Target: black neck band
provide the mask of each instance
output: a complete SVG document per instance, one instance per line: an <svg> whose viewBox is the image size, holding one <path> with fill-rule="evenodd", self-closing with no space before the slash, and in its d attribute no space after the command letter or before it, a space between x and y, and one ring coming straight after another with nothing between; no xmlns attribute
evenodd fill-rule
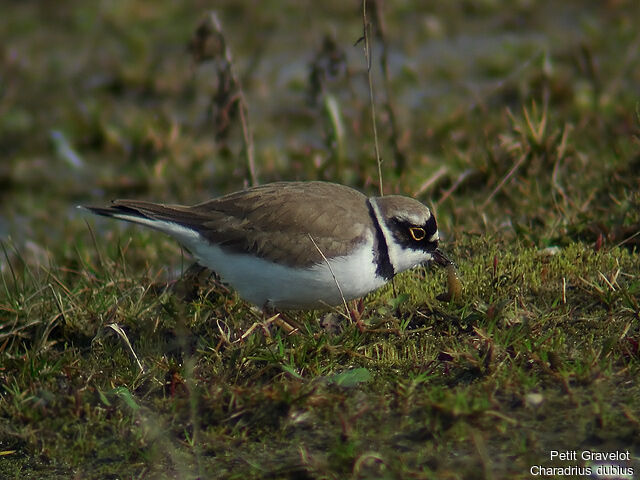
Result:
<svg viewBox="0 0 640 480"><path fill-rule="evenodd" d="M368 198L367 203L369 211L375 230L374 247L373 245L374 255L374 261L376 264L376 274L386 280L390 280L395 274L394 268L390 261L388 246L378 218L372 205L370 199Z"/></svg>

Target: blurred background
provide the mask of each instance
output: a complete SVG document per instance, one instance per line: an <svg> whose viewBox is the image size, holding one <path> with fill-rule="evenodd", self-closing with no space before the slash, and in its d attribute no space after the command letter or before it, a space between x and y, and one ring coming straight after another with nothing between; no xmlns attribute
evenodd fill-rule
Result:
<svg viewBox="0 0 640 480"><path fill-rule="evenodd" d="M332 333L320 312L299 312L302 334L274 326L215 281L199 283L179 275L190 265L177 243L153 231L87 215L75 207L125 197L172 203L196 203L261 181L322 179L351 185L371 195L379 194L360 1L116 0L0 0L0 307L0 478L531 478L531 465L548 464L549 450L631 451L637 473L640 431L639 350L640 144L640 2L636 0L420 0L368 1L372 43L371 72L385 193L399 193L423 200L437 215L443 250L457 263L464 288L461 298L448 303L437 299L446 277L428 266L408 272L363 301L360 320Z"/></svg>
<svg viewBox="0 0 640 480"><path fill-rule="evenodd" d="M198 26L216 11L248 109L255 154L255 173L260 181L325 179L349 184L374 195L377 182L365 57L363 53L361 3L356 1L299 2L295 1L72 1L3 1L0 34L0 236L37 263L64 251L79 233L89 238L78 203L102 204L116 197L132 197L164 202L194 203L250 184L235 87L231 85L215 43L198 44ZM539 245L573 239L622 241L638 224L638 132L637 102L640 95L639 35L635 19L640 18L640 5L634 1L412 1L372 2L374 28L372 68L385 192L410 194L435 207L444 236L453 239L457 232L515 232Z"/></svg>

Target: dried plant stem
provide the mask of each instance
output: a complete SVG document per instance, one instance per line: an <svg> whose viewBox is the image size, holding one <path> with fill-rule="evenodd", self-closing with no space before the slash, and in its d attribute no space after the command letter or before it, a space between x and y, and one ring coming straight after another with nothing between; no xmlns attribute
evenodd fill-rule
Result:
<svg viewBox="0 0 640 480"><path fill-rule="evenodd" d="M443 165L430 177L422 183L418 189L413 194L414 197L418 197L429 189L442 177L448 173L448 168Z"/></svg>
<svg viewBox="0 0 640 480"><path fill-rule="evenodd" d="M377 131L375 104L373 86L371 67L371 47L369 30L371 26L367 19L367 11L366 0L363 0L363 11L362 15L363 23L363 30L364 50L365 58L367 65L368 81L372 123L374 139L374 147L377 164L380 195L383 196L383 183L381 166L382 160L380 154Z"/></svg>
<svg viewBox="0 0 640 480"><path fill-rule="evenodd" d="M527 153L523 153L518 159L510 170L502 179L487 198L483 203L480 208L484 209L487 205L497 193L501 190L504 185L513 175L527 158Z"/></svg>
<svg viewBox="0 0 640 480"><path fill-rule="evenodd" d="M259 182L256 171L254 153L253 135L249 125L249 116L248 107L241 89L239 95L240 108L239 111L245 149L245 152L247 167L251 181L251 185L255 186L259 184Z"/></svg>
<svg viewBox="0 0 640 480"><path fill-rule="evenodd" d="M123 341L127 347L130 353L136 362L141 373L145 373L145 370L137 355L132 346L131 342L130 342L126 333L119 324L114 322L106 325L104 328L109 328L113 330ZM101 332L93 339L95 340L99 338L103 334Z"/></svg>
<svg viewBox="0 0 640 480"><path fill-rule="evenodd" d="M251 181L251 185L259 185L258 175L257 177L254 155L254 148L253 137L249 122L249 113L248 106L241 83L240 79L235 70L231 51L225 40L224 45L224 58L227 63L232 80L236 88L236 93L243 136L245 155L247 164L247 168ZM224 38L220 20L215 12L210 12L209 16L211 25L217 34Z"/></svg>

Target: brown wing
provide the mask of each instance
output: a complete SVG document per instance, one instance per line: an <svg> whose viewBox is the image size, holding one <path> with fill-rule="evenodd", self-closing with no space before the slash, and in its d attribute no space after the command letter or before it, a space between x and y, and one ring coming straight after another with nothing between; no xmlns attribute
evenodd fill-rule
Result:
<svg viewBox="0 0 640 480"><path fill-rule="evenodd" d="M251 252L262 258L289 265L310 265L323 262L322 257L309 238L309 234L326 257L345 255L355 243L361 240L372 225L366 196L348 187L324 182L281 182L260 186L237 192L190 207L174 205L162 205L139 201L117 200L111 208L120 210L127 209L150 218L177 223L193 229L209 240L233 252Z"/></svg>
<svg viewBox="0 0 640 480"><path fill-rule="evenodd" d="M281 182L256 187L229 195L192 207L191 211L201 213L207 219L198 230L204 237L233 251L242 252L250 251L265 259L290 265L309 265L322 262L322 257L309 238L309 234L326 257L345 255L355 243L362 240L371 223L365 196L349 187L323 182Z"/></svg>

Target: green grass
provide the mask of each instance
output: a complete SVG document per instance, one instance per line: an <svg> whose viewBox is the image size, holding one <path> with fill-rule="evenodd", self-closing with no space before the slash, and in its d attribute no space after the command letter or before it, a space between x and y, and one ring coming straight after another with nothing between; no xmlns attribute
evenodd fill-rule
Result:
<svg viewBox="0 0 640 480"><path fill-rule="evenodd" d="M382 78L374 76L386 192L413 195L433 207L443 236L442 247L458 266L464 294L450 303L435 298L446 289L446 273L429 266L405 273L363 301L362 328L335 315L336 329L323 328L326 312L293 312L288 320L301 328L294 333L265 318L206 275L182 275L191 262L176 244L156 233L84 216L71 207L127 196L170 202L195 202L242 187L247 178L238 119L224 137L207 114L216 79L211 65L195 65L184 48L204 13L198 2L150 2L94 4L72 1L52 13L31 2L14 5L0 32L4 86L0 98L0 145L6 153L0 166L0 460L1 478L223 478L227 479L530 478L531 465L578 466L585 462L551 462L549 450L630 451L636 475L640 468L640 265L639 126L636 3L566 2L559 13L554 2L453 2L386 5L387 36L403 64L392 66L391 79L406 165L398 171L390 144ZM336 1L302 15L294 2L274 11L227 1L219 12L249 103L260 180L323 179L344 182L375 195L377 176L360 47L350 48L361 32L359 12ZM342 57L319 48L327 25L349 64L320 88L310 71ZM480 51L456 48L463 31Z"/></svg>
<svg viewBox="0 0 640 480"><path fill-rule="evenodd" d="M134 277L122 266L107 260L103 267L84 266L80 273L56 268L40 275L19 274L26 284L7 283L4 313L15 320L3 335L3 443L12 452L3 463L7 475L76 474L98 478L117 471L119 476L157 475L296 478L324 474L336 479L345 476L439 476L446 472L463 477L480 468L514 476L526 471L530 462L542 462L548 449L573 449L587 444L613 449L633 447L639 431L638 350L638 259L626 250L600 251L574 243L551 257L541 257L539 250L497 243L488 248L484 239L457 242L454 249L466 290L459 304L442 304L432 299L444 283L443 274L429 270L399 276L395 288L410 295L395 308L390 288L367 299L363 320L379 333L361 332L354 324L344 323L339 333L329 334L319 326L318 314L298 314L304 332L289 336L281 328L259 329L240 339L254 322L262 320L241 303L212 290L187 303L172 292L158 293L148 277ZM116 322L124 330L144 368L142 373L122 339L104 325ZM539 404L531 401L533 393L541 395ZM501 259L494 273L492 258Z"/></svg>

